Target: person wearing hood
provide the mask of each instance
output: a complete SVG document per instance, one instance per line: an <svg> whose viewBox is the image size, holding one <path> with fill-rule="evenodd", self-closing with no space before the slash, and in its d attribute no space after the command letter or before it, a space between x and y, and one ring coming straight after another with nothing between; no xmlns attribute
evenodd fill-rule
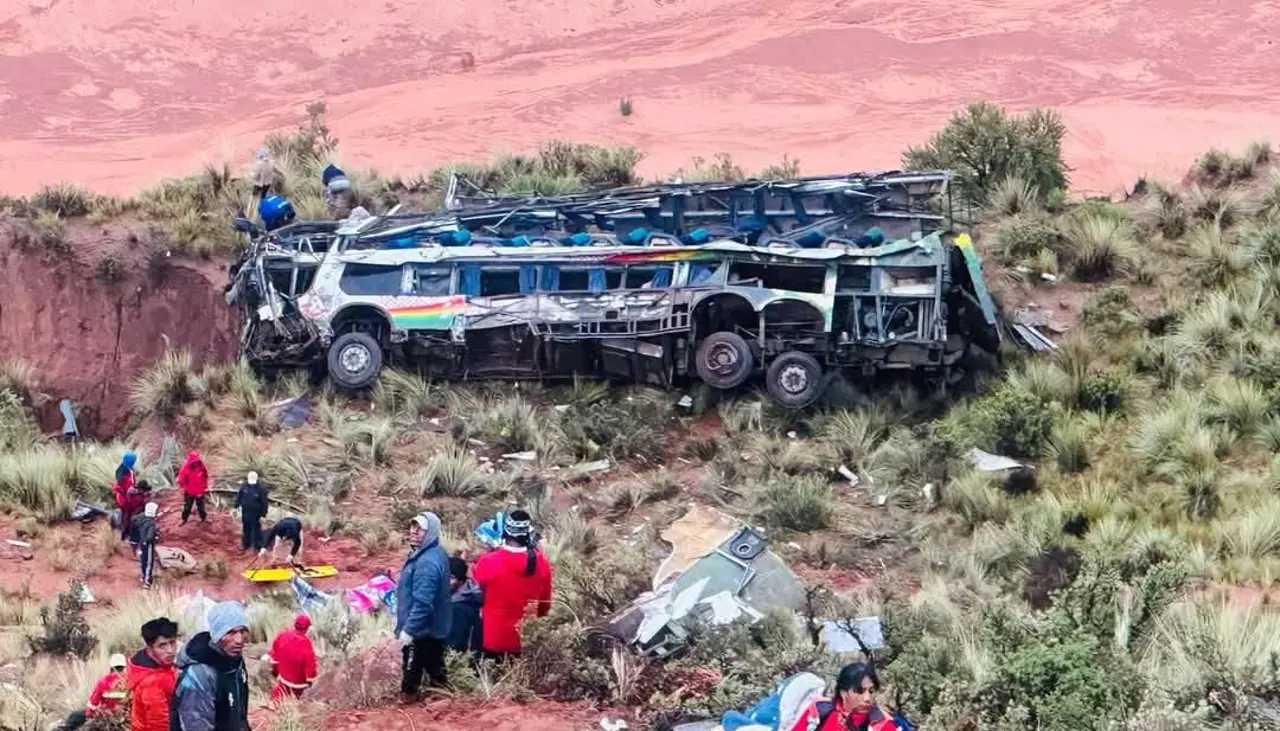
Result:
<svg viewBox="0 0 1280 731"><path fill-rule="evenodd" d="M479 653L482 647L481 638L482 625L480 617L482 602L482 593L478 584L468 577L468 566L466 560L457 555L449 558L452 613L452 625L447 645L450 649L464 653Z"/></svg>
<svg viewBox="0 0 1280 731"><path fill-rule="evenodd" d="M178 624L163 616L146 621L140 628L144 646L129 661L126 678L130 701L130 722L129 731L169 731L171 699L174 693L176 680L175 658L178 648Z"/></svg>
<svg viewBox="0 0 1280 731"><path fill-rule="evenodd" d="M241 511L242 529L242 551L256 550L263 547L263 539L261 521L267 512L268 504L267 488L259 482L258 474L251 470L237 492L236 507Z"/></svg>
<svg viewBox="0 0 1280 731"><path fill-rule="evenodd" d="M482 650L486 658L501 661L520 654L522 648L520 626L531 609L539 618L549 613L552 597L552 574L550 564L537 547L530 514L523 510L512 510L503 523L503 542L499 547L477 560L472 574L483 592L483 615Z"/></svg>
<svg viewBox="0 0 1280 731"><path fill-rule="evenodd" d="M276 682L271 691L271 701L278 702L286 697L301 698L304 691L313 685L317 676L317 660L312 639L307 635L312 622L307 614L297 614L292 629L283 631L275 638L265 659L270 665L273 673L276 677Z"/></svg>
<svg viewBox="0 0 1280 731"><path fill-rule="evenodd" d="M131 540L138 548L138 558L142 582L145 589L150 589L152 585L156 560L156 546L160 537L156 521L158 510L158 504L154 502L147 502L144 507L143 514L133 519L132 533Z"/></svg>
<svg viewBox="0 0 1280 731"><path fill-rule="evenodd" d="M83 710L72 712L60 727L63 731L72 731L81 727L90 719L113 712L119 705L124 696L126 658L120 654L112 654L109 660L109 671L96 682L90 694L87 705Z"/></svg>
<svg viewBox="0 0 1280 731"><path fill-rule="evenodd" d="M191 637L179 652L176 664L179 673L171 709L170 731L250 731L248 723L249 688L243 653L249 635L247 614L243 605L235 601L223 601L210 608L208 615L208 630Z"/></svg>
<svg viewBox="0 0 1280 731"><path fill-rule="evenodd" d="M205 499L209 481L209 472L197 451L190 451L187 459L178 472L176 480L183 494L184 501L181 517L181 524L185 525L189 519L193 506L197 509L200 522L207 523L207 517Z"/></svg>
<svg viewBox="0 0 1280 731"><path fill-rule="evenodd" d="M450 572L448 555L440 544L441 524L438 516L431 512L423 512L413 518L409 527L408 540L411 548L401 572L397 589L396 623L394 632L402 649L403 658L400 703L417 702L424 673L432 687L446 687L447 678L444 660L445 644L451 632L452 616L449 576Z"/></svg>
<svg viewBox="0 0 1280 731"><path fill-rule="evenodd" d="M128 540L132 515L137 510L131 510L136 503L134 498L136 482L136 475L135 468L137 456L134 452L128 451L123 455L121 463L116 469L115 476L114 493L117 506L120 510L120 528L122 540Z"/></svg>

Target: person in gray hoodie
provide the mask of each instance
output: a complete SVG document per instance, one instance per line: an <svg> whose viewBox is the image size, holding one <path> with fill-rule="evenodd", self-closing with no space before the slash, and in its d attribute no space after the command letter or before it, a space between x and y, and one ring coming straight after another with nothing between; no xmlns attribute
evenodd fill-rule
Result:
<svg viewBox="0 0 1280 731"><path fill-rule="evenodd" d="M225 601L214 606L208 613L209 630L195 635L182 647L175 663L179 673L170 714L170 731L250 731L248 720L249 687L243 656L244 647L249 635L247 614L242 604L235 601Z"/></svg>
<svg viewBox="0 0 1280 731"><path fill-rule="evenodd" d="M417 702L424 672L432 687L447 687L447 678L444 657L446 641L450 633L452 622L449 557L440 543L441 526L439 517L431 512L423 512L412 519L407 537L412 548L402 569L397 588L397 617L395 632L403 653L402 678L400 702L404 704Z"/></svg>

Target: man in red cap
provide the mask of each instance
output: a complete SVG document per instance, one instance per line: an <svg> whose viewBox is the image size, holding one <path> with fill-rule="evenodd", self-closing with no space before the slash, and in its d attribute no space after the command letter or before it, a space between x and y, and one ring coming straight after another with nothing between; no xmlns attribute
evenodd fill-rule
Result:
<svg viewBox="0 0 1280 731"><path fill-rule="evenodd" d="M273 641L269 655L265 658L270 664L277 680L271 691L271 702L277 702L286 697L301 698L303 691L313 684L317 675L317 660L312 642L307 633L311 625L311 619L305 614L300 614L295 617L293 628L282 632Z"/></svg>

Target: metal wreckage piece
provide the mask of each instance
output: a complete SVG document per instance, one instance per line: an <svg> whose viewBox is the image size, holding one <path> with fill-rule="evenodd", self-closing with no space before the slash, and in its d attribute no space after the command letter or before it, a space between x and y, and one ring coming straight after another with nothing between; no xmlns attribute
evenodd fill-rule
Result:
<svg viewBox="0 0 1280 731"><path fill-rule="evenodd" d="M384 365L412 366L432 377L452 379L599 377L671 387L697 379L725 391L759 379L777 403L795 409L815 401L833 372L917 371L943 382L972 346L994 352L1002 339L1002 322L969 235L951 230L950 173L894 171L762 181L686 183L631 187L552 197L486 197L455 173L442 210L373 216L358 207L342 221L291 222L262 229L242 217L235 224L250 240L245 254L233 268L226 299L245 313L240 352L258 368L323 368L339 388L360 389L373 385Z"/></svg>

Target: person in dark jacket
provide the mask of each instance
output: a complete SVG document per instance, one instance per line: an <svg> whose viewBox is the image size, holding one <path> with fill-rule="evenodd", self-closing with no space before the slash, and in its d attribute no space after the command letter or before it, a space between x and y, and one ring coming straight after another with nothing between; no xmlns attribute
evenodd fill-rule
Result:
<svg viewBox="0 0 1280 731"><path fill-rule="evenodd" d="M256 550L263 547L263 540L261 522L268 510L267 488L260 483L256 472L250 471L237 493L236 507L241 511L242 529L242 551Z"/></svg>
<svg viewBox="0 0 1280 731"><path fill-rule="evenodd" d="M412 547L402 569L397 588L397 617L395 632L403 653L403 673L400 702L404 704L416 702L420 698L419 691L424 673L428 676L431 687L447 687L446 667L444 663L445 643L449 636L452 623L449 558L440 542L441 526L439 517L431 512L422 512L411 521L407 539Z"/></svg>
<svg viewBox="0 0 1280 731"><path fill-rule="evenodd" d="M154 502L147 502L142 515L133 519L131 540L138 548L138 558L142 582L145 589L151 589L156 561L156 546L160 537L155 520L158 513L158 504Z"/></svg>
<svg viewBox="0 0 1280 731"><path fill-rule="evenodd" d="M225 601L214 606L208 613L208 631L196 634L183 647L178 656L176 664L179 674L171 708L170 731L250 731L248 720L249 689L243 654L244 647L249 635L247 615L243 606L237 601Z"/></svg>
<svg viewBox="0 0 1280 731"><path fill-rule="evenodd" d="M449 558L452 613L452 625L447 646L453 650L465 653L479 653L482 647L480 614L482 603L482 593L478 584L469 578L467 562L459 556Z"/></svg>
<svg viewBox="0 0 1280 731"><path fill-rule="evenodd" d="M296 565L301 561L300 552L303 541L303 526L299 518L288 516L277 521L266 533L262 539L258 556L264 556L269 545L271 552L272 563L278 563L277 549L280 541L285 540L291 543L289 558L290 563Z"/></svg>

